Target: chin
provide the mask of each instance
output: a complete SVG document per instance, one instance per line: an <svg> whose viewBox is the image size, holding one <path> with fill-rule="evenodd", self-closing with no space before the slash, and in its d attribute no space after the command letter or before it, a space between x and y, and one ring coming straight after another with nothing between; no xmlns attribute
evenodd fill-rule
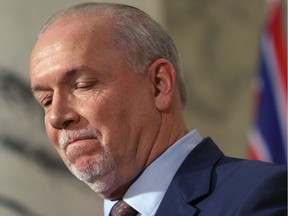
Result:
<svg viewBox="0 0 288 216"><path fill-rule="evenodd" d="M99 194L105 194L109 191L110 191L113 186L115 182L115 175L116 174L112 173L111 174L107 176L103 176L99 177L93 182L86 182L84 181L93 191Z"/></svg>
<svg viewBox="0 0 288 216"><path fill-rule="evenodd" d="M102 193L109 190L114 185L115 179L115 164L111 157L105 157L105 160L102 156L102 160L97 159L97 157L84 157L80 159L74 164L69 164L68 168L71 172L74 175L80 180L87 184L91 189L97 193Z"/></svg>

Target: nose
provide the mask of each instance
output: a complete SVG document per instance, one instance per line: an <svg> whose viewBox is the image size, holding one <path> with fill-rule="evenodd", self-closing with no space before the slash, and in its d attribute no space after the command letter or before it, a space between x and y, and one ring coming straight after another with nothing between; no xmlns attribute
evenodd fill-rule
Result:
<svg viewBox="0 0 288 216"><path fill-rule="evenodd" d="M75 107L73 107L73 104L68 102L69 101L59 98L53 98L53 103L52 101L51 107L48 113L47 114L48 120L51 126L56 129L66 129L72 125L77 123L78 122L80 118L79 114L75 111Z"/></svg>

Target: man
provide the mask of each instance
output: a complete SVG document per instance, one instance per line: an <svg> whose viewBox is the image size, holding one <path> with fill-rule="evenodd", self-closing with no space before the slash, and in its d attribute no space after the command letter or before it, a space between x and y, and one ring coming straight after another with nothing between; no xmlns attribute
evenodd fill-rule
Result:
<svg viewBox="0 0 288 216"><path fill-rule="evenodd" d="M128 203L136 211L135 215L282 215L286 212L286 169L280 166L225 157L210 138L202 139L196 129L188 133L182 113L186 101L185 90L181 75L181 69L176 48L172 40L164 30L145 13L133 7L118 4L88 3L74 6L53 15L42 28L39 38L32 52L30 73L32 92L45 111L45 125L48 136L66 165L73 174L88 185L101 197L105 200L105 215L118 215L115 211Z"/></svg>

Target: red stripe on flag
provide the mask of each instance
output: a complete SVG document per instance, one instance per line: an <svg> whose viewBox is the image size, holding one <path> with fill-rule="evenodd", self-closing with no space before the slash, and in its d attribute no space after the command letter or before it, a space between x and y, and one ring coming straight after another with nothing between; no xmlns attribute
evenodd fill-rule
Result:
<svg viewBox="0 0 288 216"><path fill-rule="evenodd" d="M286 100L287 94L287 67L286 69L287 61L287 56L285 50L286 46L284 40L284 36L282 18L281 13L282 15L281 1L272 1L270 10L270 14L268 14L269 18L268 29L268 34L271 35L271 39L272 39L275 50L277 64L279 69L279 72L280 80L282 83L281 87L283 88L281 90L284 94Z"/></svg>
<svg viewBox="0 0 288 216"><path fill-rule="evenodd" d="M261 160L261 157L257 154L257 150L256 150L251 147L251 144L249 144L248 147L248 158L252 160Z"/></svg>

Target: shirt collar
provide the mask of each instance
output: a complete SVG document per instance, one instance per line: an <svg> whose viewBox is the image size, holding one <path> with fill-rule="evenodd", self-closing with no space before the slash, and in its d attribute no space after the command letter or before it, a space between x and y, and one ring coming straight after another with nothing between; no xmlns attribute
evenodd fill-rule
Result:
<svg viewBox="0 0 288 216"><path fill-rule="evenodd" d="M184 160L190 152L196 145L202 141L201 137L197 130L194 130L189 133L180 139L174 144L169 148L146 168L139 178L132 184L122 199L139 212L143 216L150 216L155 214L163 198L165 193L173 178L176 172ZM108 216L110 211L113 206L117 201L104 200L104 215Z"/></svg>

